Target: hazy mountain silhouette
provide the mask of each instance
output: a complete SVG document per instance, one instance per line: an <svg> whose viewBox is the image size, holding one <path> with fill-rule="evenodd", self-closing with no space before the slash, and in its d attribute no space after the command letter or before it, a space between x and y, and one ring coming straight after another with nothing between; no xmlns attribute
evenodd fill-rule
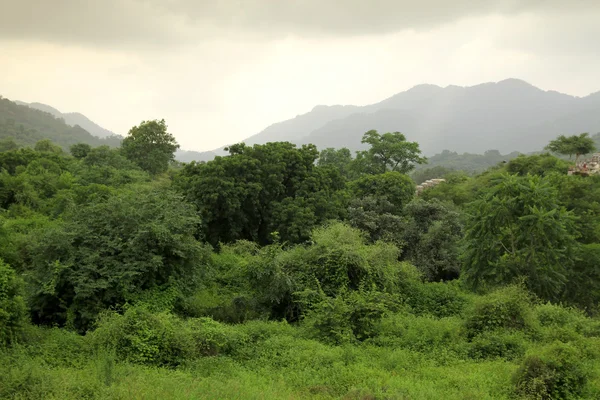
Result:
<svg viewBox="0 0 600 400"><path fill-rule="evenodd" d="M299 145L313 142L319 149L347 147L353 150L363 149L360 140L366 131L375 129L381 132L396 131L403 132L409 140L419 142L424 153L429 156L445 150L482 154L487 150L494 149L504 153L515 151L525 152L538 151L559 134L600 133L600 91L582 98L551 91L544 91L524 81L516 79L508 79L495 83L486 83L470 87L448 86L444 88L427 84L419 85L377 103L364 106L340 105L329 106L317 105L309 112L288 120L273 124L259 133L249 137L244 142L249 145L278 141L289 141ZM78 113L63 113L45 104L17 102L64 119L67 124L73 126L78 125L95 136L104 137L115 134ZM216 155L225 155L224 146L213 151L201 152L179 150L176 154L177 159L184 162L212 160Z"/></svg>
<svg viewBox="0 0 600 400"><path fill-rule="evenodd" d="M102 127L89 119L89 118L82 114L77 112L63 113L55 108L45 104L35 102L33 103L27 103L19 101L14 102L20 105L25 105L35 109L43 111L51 114L57 118L62 118L65 122L67 124L74 127L76 124L94 136L101 138L117 135L113 132Z"/></svg>
<svg viewBox="0 0 600 400"><path fill-rule="evenodd" d="M444 88L433 85L418 85L407 91L399 93L378 103L365 106L317 106L310 112L289 120L274 124L243 141L249 144L286 140L299 144L313 143L320 149L328 147L347 147L353 150L362 148L360 141L364 132L373 128L381 132L396 131L404 132L409 140L419 142L423 151L429 155L438 153L445 149L461 152L481 153L492 148L504 152L518 151L526 152L539 150L559 134L593 133L600 132L600 92L581 98L552 91L544 91L526 82L516 79L508 79L497 83L486 83L470 87L449 86Z"/></svg>
<svg viewBox="0 0 600 400"><path fill-rule="evenodd" d="M95 146L108 145L114 147L120 146L121 136L108 136L100 138L92 134L78 124L68 125L62 115L56 116L59 111L49 106L41 104L29 105L22 102L14 102L0 96L0 140L7 140L12 141L18 146L26 146L33 147L39 140L49 139L67 151L71 145L78 143L85 143Z"/></svg>

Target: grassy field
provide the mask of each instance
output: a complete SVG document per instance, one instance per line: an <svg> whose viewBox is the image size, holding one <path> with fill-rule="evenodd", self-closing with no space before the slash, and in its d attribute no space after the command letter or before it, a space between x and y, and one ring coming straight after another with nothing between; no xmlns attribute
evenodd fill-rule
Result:
<svg viewBox="0 0 600 400"><path fill-rule="evenodd" d="M378 334L368 340L334 345L313 339L315 331L306 324L292 325L282 322L251 321L244 324L226 325L205 318L184 320L169 314L154 314L132 309L123 315L106 316L97 330L84 336L61 329L29 327L25 343L0 352L0 397L20 399L478 399L543 398L600 398L600 324L574 311L557 306L540 304L531 307L530 320L516 328L497 325L473 335L485 304L498 303L498 297L491 299L473 299L481 305L459 315L442 318L401 312L384 316L377 324ZM538 360L534 380L567 385L576 385L573 396L529 393L540 386L528 381L525 389L517 390L517 379L524 376L523 367L531 359Z"/></svg>

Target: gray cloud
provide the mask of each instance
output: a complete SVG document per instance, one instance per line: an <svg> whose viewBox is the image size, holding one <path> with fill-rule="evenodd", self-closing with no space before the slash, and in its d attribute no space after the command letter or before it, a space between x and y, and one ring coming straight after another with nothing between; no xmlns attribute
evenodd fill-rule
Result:
<svg viewBox="0 0 600 400"><path fill-rule="evenodd" d="M539 14L579 14L599 9L597 0L476 0L372 0L368 2L361 0L330 1L324 0L104 0L22 0L18 1L0 0L0 38L41 40L53 42L118 46L159 46L175 43L191 43L218 36L238 35L274 38L290 35L309 37L363 35L389 33L410 29L426 30L464 18L493 14L512 15L529 12Z"/></svg>

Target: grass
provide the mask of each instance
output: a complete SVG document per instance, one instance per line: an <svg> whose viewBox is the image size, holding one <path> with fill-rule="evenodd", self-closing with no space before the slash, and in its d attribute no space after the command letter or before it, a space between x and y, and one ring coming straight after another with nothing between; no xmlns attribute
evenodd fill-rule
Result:
<svg viewBox="0 0 600 400"><path fill-rule="evenodd" d="M524 301L508 289L491 295L478 297L460 316L436 317L430 314L416 315L403 310L385 315L376 325L376 336L362 342L352 341L339 345L331 345L315 339L314 333L304 324L291 325L284 322L251 321L236 325L227 325L205 318L184 319L168 314L154 314L139 310L104 318L95 332L82 336L64 329L29 327L22 343L0 351L0 398L5 399L371 399L516 399L514 375L528 356L549 354L547 349L565 344L576 352L575 366L587 374L583 398L600 399L600 321L586 317L579 311L552 305L529 304L528 308L514 306L515 301ZM158 346L162 351L180 358L174 364L172 358L162 356L144 360L136 355L135 351L147 351L148 346Z"/></svg>

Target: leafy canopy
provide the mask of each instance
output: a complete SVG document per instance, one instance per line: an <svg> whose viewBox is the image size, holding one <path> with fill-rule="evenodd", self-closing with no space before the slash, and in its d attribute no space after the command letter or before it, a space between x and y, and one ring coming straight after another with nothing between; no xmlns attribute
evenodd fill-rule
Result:
<svg viewBox="0 0 600 400"><path fill-rule="evenodd" d="M379 134L375 129L364 133L361 143L371 145L368 150L357 152L357 157L356 161L365 172L373 174L379 174L388 171L396 171L402 173L407 173L414 169L416 164L422 164L426 162L426 158L422 157L418 142L408 142L404 134L398 132Z"/></svg>
<svg viewBox="0 0 600 400"><path fill-rule="evenodd" d="M136 163L139 167L153 175L166 172L169 164L175 158L174 153L179 147L174 136L167 132L167 126L164 120L143 121L139 126L132 127L127 136L122 143L122 150L125 156L130 160Z"/></svg>
<svg viewBox="0 0 600 400"><path fill-rule="evenodd" d="M121 191L107 198L99 198L77 208L64 217L65 223L43 231L34 237L28 251L29 255L28 265L34 290L31 307L35 322L67 324L80 330L87 329L101 310L111 307L118 307L140 292L178 281L183 288L196 286L202 268L203 246L193 238L199 221L192 206L182 201L179 196L167 190L148 187L136 187L131 190Z"/></svg>
<svg viewBox="0 0 600 400"><path fill-rule="evenodd" d="M492 186L484 193L483 197L471 203L468 209L469 217L466 224L465 247L463 273L465 280L475 287L509 284L521 277L525 277L528 289L542 298L552 300L559 297L567 280L568 269L573 265L573 252L577 245L575 238L575 217L559 203L557 190L545 178L529 175L521 177L504 174L492 182Z"/></svg>
<svg viewBox="0 0 600 400"><path fill-rule="evenodd" d="M554 153L571 156L576 154L576 160L582 155L591 153L591 152L595 151L595 147L594 140L590 137L588 133L581 133L583 134L570 136L561 135L556 139L550 142L546 147L546 149Z"/></svg>

